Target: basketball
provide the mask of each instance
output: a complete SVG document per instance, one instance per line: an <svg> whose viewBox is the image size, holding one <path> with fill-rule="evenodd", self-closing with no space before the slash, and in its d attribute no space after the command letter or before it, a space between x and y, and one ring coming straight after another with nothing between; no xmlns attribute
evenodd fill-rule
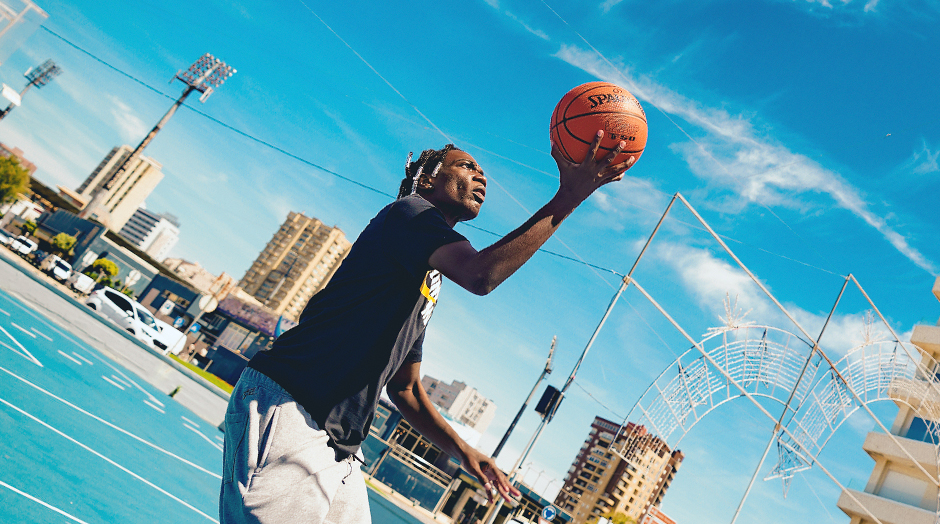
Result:
<svg viewBox="0 0 940 524"><path fill-rule="evenodd" d="M621 163L633 156L638 160L645 148L648 130L645 112L636 98L625 89L614 84L599 81L586 83L571 90L558 102L552 115L550 133L552 141L559 149L565 158L571 162L580 163L585 160L598 130L603 130L604 134L595 158L602 159L614 149L620 141L626 142L626 146L611 164Z"/></svg>

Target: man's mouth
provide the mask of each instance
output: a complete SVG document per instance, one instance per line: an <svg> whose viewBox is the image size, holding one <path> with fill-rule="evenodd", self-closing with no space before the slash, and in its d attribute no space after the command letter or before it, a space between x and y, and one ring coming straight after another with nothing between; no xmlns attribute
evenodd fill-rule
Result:
<svg viewBox="0 0 940 524"><path fill-rule="evenodd" d="M481 204L484 202L485 198L485 194L486 192L484 188L478 188L473 191L474 198Z"/></svg>

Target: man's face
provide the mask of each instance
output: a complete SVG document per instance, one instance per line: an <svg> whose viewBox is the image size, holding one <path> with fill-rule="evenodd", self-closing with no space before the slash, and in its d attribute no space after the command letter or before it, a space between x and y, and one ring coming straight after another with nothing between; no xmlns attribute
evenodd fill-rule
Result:
<svg viewBox="0 0 940 524"><path fill-rule="evenodd" d="M434 190L422 193L424 197L435 205L446 217L451 226L460 221L471 220L478 215L485 198L487 181L482 170L472 156L465 152L455 150L448 153L437 176L428 180ZM434 166L429 166L429 170L433 170Z"/></svg>

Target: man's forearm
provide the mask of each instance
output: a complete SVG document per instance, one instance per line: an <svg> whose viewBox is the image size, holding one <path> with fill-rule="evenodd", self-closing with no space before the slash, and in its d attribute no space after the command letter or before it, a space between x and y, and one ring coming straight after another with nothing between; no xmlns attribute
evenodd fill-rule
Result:
<svg viewBox="0 0 940 524"><path fill-rule="evenodd" d="M466 452L465 448L467 445L436 410L428 397L412 390L406 390L395 392L388 392L405 419L423 436L439 447L451 456L460 460Z"/></svg>

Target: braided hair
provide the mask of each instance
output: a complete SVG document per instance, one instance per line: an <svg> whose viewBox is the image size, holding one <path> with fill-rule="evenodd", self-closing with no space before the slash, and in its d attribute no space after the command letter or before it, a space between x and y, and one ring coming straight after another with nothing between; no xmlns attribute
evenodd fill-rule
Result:
<svg viewBox="0 0 940 524"><path fill-rule="evenodd" d="M421 175L430 172L430 178L435 177L442 165L448 153L455 150L460 151L454 144L447 144L442 149L436 150L431 149L423 151L418 159L412 163L412 153L409 153L405 166L405 176L402 180L399 188L398 199L415 193L417 189L417 185Z"/></svg>

